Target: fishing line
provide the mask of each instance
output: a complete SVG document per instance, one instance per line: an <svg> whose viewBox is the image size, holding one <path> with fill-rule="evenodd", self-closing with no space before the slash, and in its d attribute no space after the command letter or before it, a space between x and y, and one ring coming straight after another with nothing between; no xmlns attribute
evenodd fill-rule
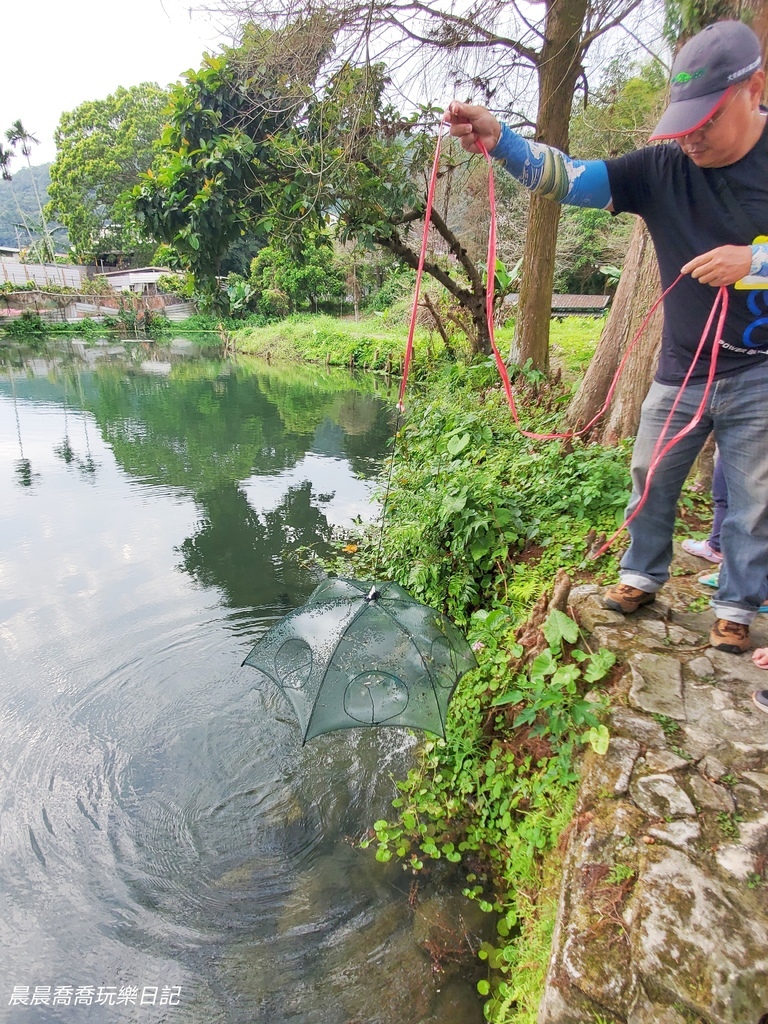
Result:
<svg viewBox="0 0 768 1024"><path fill-rule="evenodd" d="M723 285L718 291L693 359L653 451L641 497L635 508L609 540L596 552L589 555L590 561L599 558L635 518L647 500L654 474L660 462L673 446L696 427L702 418L716 370L717 355L728 309L728 290ZM684 276L679 275L654 303L627 347L610 384L604 404L592 419L582 428L561 433L537 433L522 428L506 364L496 344L494 322L494 289L496 262L496 233L497 213L492 159L486 147L478 140L478 145L488 166L488 184L490 217L486 267L486 320L490 344L514 423L522 435L533 440L567 440L580 437L590 431L607 411L626 363L652 317L665 298ZM425 207L424 227L398 403L400 414L404 409L404 398L412 355L420 292L439 164L443 128L447 122L443 119L438 133ZM707 380L702 399L692 419L665 444L665 439L672 419L709 335L718 307L720 311L713 341Z"/></svg>

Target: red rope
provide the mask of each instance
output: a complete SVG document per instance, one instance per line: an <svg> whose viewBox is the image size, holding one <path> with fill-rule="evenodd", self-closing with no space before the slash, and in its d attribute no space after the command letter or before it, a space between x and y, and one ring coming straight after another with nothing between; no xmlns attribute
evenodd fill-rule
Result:
<svg viewBox="0 0 768 1024"><path fill-rule="evenodd" d="M399 393L398 406L403 411L403 402L413 350L413 343L418 312L418 304L425 260L438 171L441 145L441 136L438 131L436 147L426 200L424 228L417 272L411 316L404 359L403 372ZM492 216L495 220L495 210Z"/></svg>
<svg viewBox="0 0 768 1024"><path fill-rule="evenodd" d="M718 291L694 357L669 413L653 451L647 472L644 489L637 506L608 540L595 552L588 557L593 561L602 556L634 519L645 504L650 492L650 486L657 467L671 448L696 427L702 418L709 396L716 369L718 349L728 309L728 292L726 287L720 287ZM665 438L674 414L678 406L710 331L718 306L721 307L712 350L706 385L699 405L691 420L669 440L665 444Z"/></svg>
<svg viewBox="0 0 768 1024"><path fill-rule="evenodd" d="M716 369L717 355L728 308L728 289L720 286L691 364L654 448L640 501L631 514L605 544L589 558L596 559L604 553L635 517L646 502L655 470L668 451L700 422L709 396ZM682 273L654 303L627 347L610 384L604 405L584 427L563 433L535 433L522 428L506 364L496 344L494 322L494 292L496 261L496 209L495 186L491 158L483 143L477 140L488 167L490 221L487 254L486 312L488 334L497 369L501 379L514 422L523 436L536 440L567 440L586 434L607 411L628 358L663 300L682 278ZM690 422L665 443L669 426L710 332L718 307L720 311L713 343L706 385L700 404ZM413 342L418 312L418 305L440 157L441 136L438 132L434 158L425 207L425 223L415 285L415 290L398 402L401 411L413 352Z"/></svg>

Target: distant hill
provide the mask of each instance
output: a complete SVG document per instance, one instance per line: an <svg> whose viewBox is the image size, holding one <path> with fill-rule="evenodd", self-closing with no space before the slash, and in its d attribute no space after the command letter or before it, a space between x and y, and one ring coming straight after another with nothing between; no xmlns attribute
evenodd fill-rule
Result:
<svg viewBox="0 0 768 1024"><path fill-rule="evenodd" d="M12 173L12 182L0 180L0 245L23 248L29 244L29 236L23 225L23 219L20 214L20 209L33 231L38 233L35 237L39 236L39 214L33 186L33 175L43 206L48 200L47 188L50 181L50 162L30 168L20 165ZM53 233L56 251L61 252L67 251L69 244L66 231L60 228ZM54 224L48 226L54 228Z"/></svg>

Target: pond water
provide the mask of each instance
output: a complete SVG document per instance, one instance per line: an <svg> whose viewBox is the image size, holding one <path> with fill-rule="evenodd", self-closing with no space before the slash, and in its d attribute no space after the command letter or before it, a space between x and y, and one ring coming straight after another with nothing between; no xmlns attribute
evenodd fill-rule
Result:
<svg viewBox="0 0 768 1024"><path fill-rule="evenodd" d="M393 430L392 401L377 382L318 370L203 358L181 339L171 345L70 345L39 355L0 348L0 956L0 1021L293 1022L300 1024L382 1024L436 1021L469 1024L483 1020L470 973L435 974L414 913L456 891L456 879L417 881L396 866L382 866L352 842L389 811L395 780L408 772L414 738L396 728L328 734L302 748L298 728L283 697L241 662L270 624L304 601L318 581L317 570L289 553L305 546L329 551L340 529L375 514L371 488Z"/></svg>

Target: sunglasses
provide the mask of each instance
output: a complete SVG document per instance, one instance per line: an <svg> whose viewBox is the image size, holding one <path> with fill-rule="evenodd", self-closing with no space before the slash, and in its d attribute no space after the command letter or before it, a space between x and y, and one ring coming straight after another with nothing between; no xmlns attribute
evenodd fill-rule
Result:
<svg viewBox="0 0 768 1024"><path fill-rule="evenodd" d="M743 86L738 86L729 100L714 115L701 125L687 133L682 137L686 138L698 134L707 135L722 119L739 94L743 91Z"/></svg>

